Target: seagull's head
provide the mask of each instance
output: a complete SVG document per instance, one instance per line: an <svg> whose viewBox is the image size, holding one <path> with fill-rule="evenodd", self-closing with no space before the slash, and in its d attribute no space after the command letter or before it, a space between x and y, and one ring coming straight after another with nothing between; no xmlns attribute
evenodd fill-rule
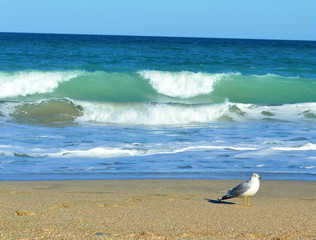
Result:
<svg viewBox="0 0 316 240"><path fill-rule="evenodd" d="M257 173L253 173L251 176L251 179L257 178L258 179L262 179L262 177L260 177Z"/></svg>

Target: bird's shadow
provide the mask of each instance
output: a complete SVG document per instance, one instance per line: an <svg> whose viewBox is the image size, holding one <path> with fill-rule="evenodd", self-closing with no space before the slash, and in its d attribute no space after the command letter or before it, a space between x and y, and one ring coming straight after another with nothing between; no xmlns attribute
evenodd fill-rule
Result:
<svg viewBox="0 0 316 240"><path fill-rule="evenodd" d="M236 204L232 202L221 201L210 199L205 199L205 201L215 204Z"/></svg>

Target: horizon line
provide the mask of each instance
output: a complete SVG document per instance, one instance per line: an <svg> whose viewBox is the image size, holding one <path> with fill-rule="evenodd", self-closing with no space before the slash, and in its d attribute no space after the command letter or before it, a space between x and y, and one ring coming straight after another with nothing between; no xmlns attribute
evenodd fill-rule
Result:
<svg viewBox="0 0 316 240"><path fill-rule="evenodd" d="M264 38L248 38L228 37L210 37L196 36L192 37L188 36L171 36L151 35L140 35L110 34L87 33L63 33L43 32L13 32L15 31L9 32L4 32L0 31L0 34L4 33L11 34L37 34L58 35L77 35L98 36L108 36L129 37L142 37L163 38L187 38L208 39L216 39L245 40L256 40L277 41L301 41L316 42L316 38L315 40L299 39L284 39Z"/></svg>

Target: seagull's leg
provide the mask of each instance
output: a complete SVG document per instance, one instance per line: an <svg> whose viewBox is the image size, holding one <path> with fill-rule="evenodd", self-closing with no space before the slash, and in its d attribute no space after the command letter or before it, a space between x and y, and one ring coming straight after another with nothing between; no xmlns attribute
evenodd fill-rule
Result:
<svg viewBox="0 0 316 240"><path fill-rule="evenodd" d="M250 197L248 195L247 199L248 197L248 207L249 205L250 207L249 202Z"/></svg>
<svg viewBox="0 0 316 240"><path fill-rule="evenodd" d="M244 207L246 207L246 199L247 197L245 195L244 200Z"/></svg>

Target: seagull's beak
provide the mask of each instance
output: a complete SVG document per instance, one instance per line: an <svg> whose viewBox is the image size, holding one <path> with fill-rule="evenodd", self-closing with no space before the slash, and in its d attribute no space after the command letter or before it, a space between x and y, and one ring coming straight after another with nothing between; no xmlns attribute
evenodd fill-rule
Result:
<svg viewBox="0 0 316 240"><path fill-rule="evenodd" d="M262 179L263 178L259 176L258 179Z"/></svg>

